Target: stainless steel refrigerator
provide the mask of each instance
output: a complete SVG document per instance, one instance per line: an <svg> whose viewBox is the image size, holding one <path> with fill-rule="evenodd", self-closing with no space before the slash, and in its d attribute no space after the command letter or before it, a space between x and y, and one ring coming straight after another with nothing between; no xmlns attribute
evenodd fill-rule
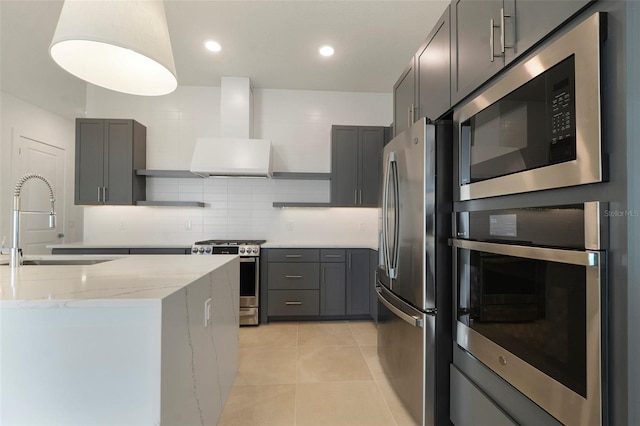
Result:
<svg viewBox="0 0 640 426"><path fill-rule="evenodd" d="M378 303L378 354L385 373L397 394L418 425L438 425L449 424L449 367L452 351L451 249L447 244L450 228L452 204L452 127L450 119L432 123L423 118L385 145L383 161L384 167L382 190L382 217L378 267L376 272Z"/></svg>

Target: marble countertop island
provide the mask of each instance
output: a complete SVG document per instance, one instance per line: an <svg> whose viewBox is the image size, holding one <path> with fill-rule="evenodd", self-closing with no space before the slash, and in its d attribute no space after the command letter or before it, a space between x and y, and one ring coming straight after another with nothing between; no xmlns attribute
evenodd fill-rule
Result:
<svg viewBox="0 0 640 426"><path fill-rule="evenodd" d="M110 260L89 265L27 265L14 269L6 265L0 267L0 424L76 425L97 424L165 425L196 424L216 424L237 373L239 296L239 257L231 255L211 256L153 255L115 256L44 256L31 259Z"/></svg>

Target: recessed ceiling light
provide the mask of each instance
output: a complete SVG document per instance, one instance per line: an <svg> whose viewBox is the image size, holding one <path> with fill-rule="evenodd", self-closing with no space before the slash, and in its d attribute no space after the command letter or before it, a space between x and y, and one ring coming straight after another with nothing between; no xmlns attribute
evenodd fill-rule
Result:
<svg viewBox="0 0 640 426"><path fill-rule="evenodd" d="M221 51L221 46L219 43L210 40L210 41L205 42L205 47L209 50L213 52L217 52Z"/></svg>
<svg viewBox="0 0 640 426"><path fill-rule="evenodd" d="M334 48L330 46L326 45L324 46L323 46L319 49L319 53L323 56L332 56L334 53Z"/></svg>

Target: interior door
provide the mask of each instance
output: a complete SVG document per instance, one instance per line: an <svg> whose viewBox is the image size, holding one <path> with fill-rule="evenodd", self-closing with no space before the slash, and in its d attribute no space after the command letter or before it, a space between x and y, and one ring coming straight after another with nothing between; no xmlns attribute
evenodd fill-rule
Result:
<svg viewBox="0 0 640 426"><path fill-rule="evenodd" d="M66 161L66 151L43 141L38 141L21 134L14 129L13 136L13 156L12 185L24 174L33 173L41 175L49 181L54 191L56 212L57 216L55 229L48 228L48 215L32 214L25 213L21 215L20 224L20 244L24 254L49 254L50 250L45 247L49 244L58 244L63 242L63 238L65 195L64 173ZM21 193L21 211L50 211L50 196L48 187L38 179L31 179L23 185Z"/></svg>

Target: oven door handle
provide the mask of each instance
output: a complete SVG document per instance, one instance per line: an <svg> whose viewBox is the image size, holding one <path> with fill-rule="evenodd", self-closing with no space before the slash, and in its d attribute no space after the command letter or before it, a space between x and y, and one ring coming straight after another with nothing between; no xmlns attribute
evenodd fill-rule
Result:
<svg viewBox="0 0 640 426"><path fill-rule="evenodd" d="M600 265L600 261L601 253L597 251L578 251L548 248L524 246L483 242L455 239L450 239L451 245L454 247L495 254L531 259L571 264L592 267L596 267Z"/></svg>

